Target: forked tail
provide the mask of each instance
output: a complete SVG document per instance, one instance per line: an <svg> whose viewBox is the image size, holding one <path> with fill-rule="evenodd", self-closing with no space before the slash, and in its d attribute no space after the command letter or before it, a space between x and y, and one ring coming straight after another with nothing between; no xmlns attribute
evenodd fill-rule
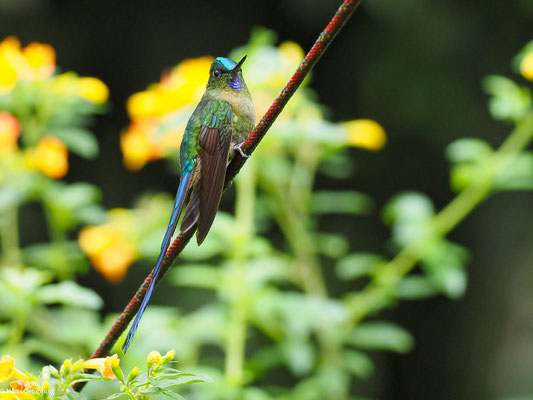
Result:
<svg viewBox="0 0 533 400"><path fill-rule="evenodd" d="M178 189L176 195L174 206L168 226L161 246L161 250L155 266L152 272L152 278L142 302L125 340L122 347L124 354L126 353L136 331L140 321L149 301L155 285L160 269L162 263L169 246L177 224L183 209L188 193L193 170L191 170L183 175Z"/></svg>

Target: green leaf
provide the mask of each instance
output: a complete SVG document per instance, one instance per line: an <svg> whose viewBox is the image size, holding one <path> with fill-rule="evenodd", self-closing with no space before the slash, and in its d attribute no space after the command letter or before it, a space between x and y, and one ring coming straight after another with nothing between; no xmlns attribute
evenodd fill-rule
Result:
<svg viewBox="0 0 533 400"><path fill-rule="evenodd" d="M126 393L115 393L105 398L105 400L110 400L118 398L122 396L126 395Z"/></svg>
<svg viewBox="0 0 533 400"><path fill-rule="evenodd" d="M92 290L81 286L72 281L66 281L55 284L49 284L38 289L35 294L36 298L41 302L47 304L57 303L91 309L98 309L102 307L103 303L102 299Z"/></svg>
<svg viewBox="0 0 533 400"><path fill-rule="evenodd" d="M483 82L483 86L487 93L492 95L489 101L489 109L494 119L512 121L518 121L526 114L531 107L531 93L528 88L519 86L513 81L505 77L493 75L485 78Z"/></svg>
<svg viewBox="0 0 533 400"><path fill-rule="evenodd" d="M387 204L384 211L384 218L387 223L390 224L401 222L420 221L420 220L425 221L434 216L434 207L430 199L426 195L416 192L406 192L395 195Z"/></svg>
<svg viewBox="0 0 533 400"><path fill-rule="evenodd" d="M513 158L496 177L494 184L495 189L500 190L533 190L533 153L529 152L523 152Z"/></svg>
<svg viewBox="0 0 533 400"><path fill-rule="evenodd" d="M350 344L363 349L372 350L376 350L391 351L401 353L405 353L411 350L414 344L414 340L410 333L402 327L396 324L389 322L376 321L358 324L348 339Z"/></svg>
<svg viewBox="0 0 533 400"><path fill-rule="evenodd" d="M69 400L86 400L86 397L84 396L80 393L70 388L68 388L66 392L63 396L60 396L60 398L63 398Z"/></svg>
<svg viewBox="0 0 533 400"><path fill-rule="evenodd" d="M299 375L303 375L310 372L315 362L315 350L313 345L304 337L291 337L284 341L280 345L280 350L284 360L294 374Z"/></svg>
<svg viewBox="0 0 533 400"><path fill-rule="evenodd" d="M384 262L385 260L382 256L370 253L352 253L340 260L336 265L335 270L338 277L343 280L350 280L359 278L370 274L377 264Z"/></svg>
<svg viewBox="0 0 533 400"><path fill-rule="evenodd" d="M473 138L462 138L451 143L446 149L446 155L449 160L454 163L458 163L484 160L493 154L493 150L489 144L481 139Z"/></svg>
<svg viewBox="0 0 533 400"><path fill-rule="evenodd" d="M319 164L318 169L320 172L330 177L337 179L344 179L348 178L353 175L353 174L356 169L355 161L352 158L348 157L344 154L333 154L325 159Z"/></svg>
<svg viewBox="0 0 533 400"><path fill-rule="evenodd" d="M368 195L354 191L318 191L313 194L311 204L311 212L318 214L330 214L332 213L341 214L367 215L371 210L372 206L372 200Z"/></svg>
<svg viewBox="0 0 533 400"><path fill-rule="evenodd" d="M342 362L344 367L348 372L357 377L362 378L367 378L372 375L374 370L374 366L372 360L366 355L364 353L352 350L344 350L342 354Z"/></svg>
<svg viewBox="0 0 533 400"><path fill-rule="evenodd" d="M440 240L434 242L425 248L422 260L422 267L426 272L428 277L437 289L451 298L458 298L462 296L466 289L467 281L467 277L464 265L468 260L469 255L467 250L463 247L445 240Z"/></svg>
<svg viewBox="0 0 533 400"><path fill-rule="evenodd" d="M203 264L184 264L177 268L170 271L170 283L179 286L186 286L207 289L215 290L219 287L221 280L221 270L211 265Z"/></svg>
<svg viewBox="0 0 533 400"><path fill-rule="evenodd" d="M349 247L348 239L343 235L339 234L325 233L318 233L315 238L317 247L320 252L325 255L331 258L336 259L344 255L348 251Z"/></svg>
<svg viewBox="0 0 533 400"><path fill-rule="evenodd" d="M404 299L412 299L410 300L422 299L436 295L438 292L434 285L429 281L427 277L423 276L407 276L400 281L397 286L397 297Z"/></svg>
<svg viewBox="0 0 533 400"><path fill-rule="evenodd" d="M51 127L51 132L65 143L68 148L73 152L85 158L93 159L98 155L99 149L98 141L91 132L80 128L71 127L65 128L57 128Z"/></svg>
<svg viewBox="0 0 533 400"><path fill-rule="evenodd" d="M392 234L394 242L400 246L404 246L412 242L420 240L430 240L433 236L432 220L434 215L434 207L430 199L426 196L420 193L414 192L406 192L394 196L385 207L383 217L386 223L392 225Z"/></svg>

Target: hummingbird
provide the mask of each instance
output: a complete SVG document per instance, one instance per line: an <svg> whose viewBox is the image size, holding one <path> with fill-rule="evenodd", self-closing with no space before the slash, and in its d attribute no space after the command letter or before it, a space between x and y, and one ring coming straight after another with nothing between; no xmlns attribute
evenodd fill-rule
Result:
<svg viewBox="0 0 533 400"><path fill-rule="evenodd" d="M161 250L152 274L152 278L140 307L124 342L122 349L126 352L137 329L140 320L151 296L162 263L183 210L185 211L180 227L181 232L186 233L196 225L197 229L196 238L199 245L203 242L213 222L218 209L224 185L226 166L237 150L244 157L249 157L242 151L241 146L251 132L255 124L255 114L252 99L244 80L241 68L247 56L245 56L237 63L225 57L217 57L211 64L206 90L186 126L180 148L180 157L181 177L169 223L161 246Z"/></svg>

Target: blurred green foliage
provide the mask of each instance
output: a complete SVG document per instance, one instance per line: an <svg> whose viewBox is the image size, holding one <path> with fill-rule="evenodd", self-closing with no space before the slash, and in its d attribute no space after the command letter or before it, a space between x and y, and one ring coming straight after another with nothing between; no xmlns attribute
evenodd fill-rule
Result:
<svg viewBox="0 0 533 400"><path fill-rule="evenodd" d="M144 361L147 350L175 348L178 361L194 374L165 368L160 360L148 366L146 376L133 371L126 379L115 362L113 372L123 386L122 391L97 383L112 379L81 373L76 378L67 362L59 372L48 366L45 373L57 378L65 394L70 383L83 380L92 381L80 396L69 390L66 398L105 397L178 396L171 389L185 383L213 380L208 384L187 386L189 399L354 399L358 381L374 373L373 351L409 352L415 340L403 327L378 317L380 311L397 305L403 299L421 299L441 293L453 299L463 295L467 285L466 263L469 257L467 249L446 239L446 235L479 203L500 190L527 190L531 189L533 160L525 148L533 136L533 118L530 89L503 77L489 77L484 85L491 96L489 109L494 118L516 126L498 150L478 138L461 138L445 150L452 164L451 186L459 194L439 212L427 195L413 192L399 193L383 208L383 221L391 227L390 249L396 256L351 251L348 237L322 229L321 222L333 215L367 215L374 204L369 196L349 188L342 191L314 191L317 174L325 174L332 182L352 173L344 131L326 120L308 87L298 93L301 97L285 120L274 126L235 181L235 215L220 212L202 248L192 244L182 253L180 263L169 272L166 281L177 287L175 297L185 287L196 291L202 300L194 310L182 311L167 307L150 306L124 365L133 368ZM13 160L13 153L1 157L0 234L2 249L0 350L13 355L23 367L36 370L42 358L58 364L78 353L87 357L114 320L110 314L101 323L97 311L103 303L93 290L75 284L75 277L86 270L88 262L75 241L68 240L68 233L85 224L104 224L114 220L136 249L136 257L151 261L155 257L172 198L160 194L143 196L135 209L106 212L101 208L99 190L87 183L63 183ZM50 125L50 119L36 120L34 113L40 106L33 105L25 115L23 102L18 107L4 107L20 121L24 146L31 148L49 131L82 156L93 157L96 151L82 119L65 117L59 125ZM17 238L18 208L29 200L41 204L48 223L50 242L20 248ZM267 35L261 35L245 49L251 60L259 54L263 59L277 50ZM333 275L333 281L350 285L339 297L331 295L324 274ZM284 241L277 243L270 240L271 231L280 231ZM71 112L86 115L95 111L80 105ZM309 123L310 108L315 119ZM25 91L24 84L13 89Z"/></svg>

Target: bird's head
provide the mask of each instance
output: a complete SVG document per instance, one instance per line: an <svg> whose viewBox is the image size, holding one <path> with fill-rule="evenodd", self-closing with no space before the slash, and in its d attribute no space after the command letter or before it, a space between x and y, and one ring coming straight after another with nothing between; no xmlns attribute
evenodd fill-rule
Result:
<svg viewBox="0 0 533 400"><path fill-rule="evenodd" d="M230 89L239 92L245 85L242 73L241 67L247 57L245 56L237 63L227 58L219 57L214 60L211 65L209 79L207 85L207 89Z"/></svg>

